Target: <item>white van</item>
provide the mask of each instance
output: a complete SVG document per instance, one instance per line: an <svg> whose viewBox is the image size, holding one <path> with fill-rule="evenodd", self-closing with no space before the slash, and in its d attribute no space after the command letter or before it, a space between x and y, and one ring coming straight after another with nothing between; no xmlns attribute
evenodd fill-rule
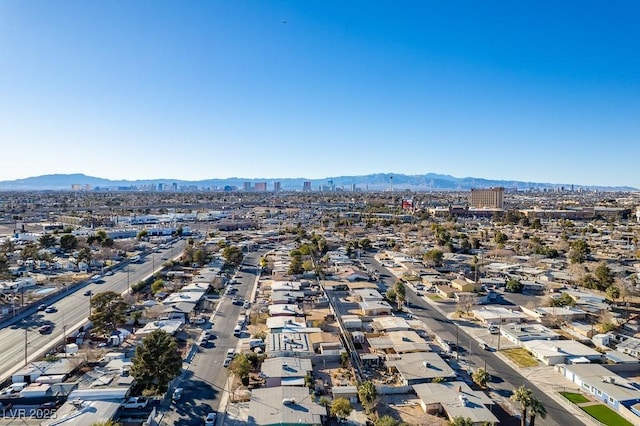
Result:
<svg viewBox="0 0 640 426"><path fill-rule="evenodd" d="M239 325L237 325L234 329L234 336L238 336L240 335L242 331L242 327Z"/></svg>

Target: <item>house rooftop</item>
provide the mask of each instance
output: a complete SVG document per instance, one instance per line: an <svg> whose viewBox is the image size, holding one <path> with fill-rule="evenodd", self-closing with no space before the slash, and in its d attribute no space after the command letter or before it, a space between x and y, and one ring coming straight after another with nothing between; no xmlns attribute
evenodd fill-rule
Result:
<svg viewBox="0 0 640 426"><path fill-rule="evenodd" d="M431 383L425 383L412 386L417 395L425 405L440 405L444 410L449 418L452 419L457 417L470 418L474 424L478 424L486 422L496 425L499 421L496 417L486 406L493 404L492 400L480 391L473 391L466 383L458 381L451 382Z"/></svg>

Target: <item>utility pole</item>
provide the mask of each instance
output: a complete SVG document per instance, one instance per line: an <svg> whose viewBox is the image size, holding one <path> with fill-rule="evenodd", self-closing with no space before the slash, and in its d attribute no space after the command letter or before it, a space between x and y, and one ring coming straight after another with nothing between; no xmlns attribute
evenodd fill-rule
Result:
<svg viewBox="0 0 640 426"><path fill-rule="evenodd" d="M460 349L459 346L459 327L457 323L455 323L456 327L456 361L459 362Z"/></svg>
<svg viewBox="0 0 640 426"><path fill-rule="evenodd" d="M27 346L28 344L27 339L27 335L28 327L25 327L24 346L24 359L25 365L26 367L28 363L27 358Z"/></svg>

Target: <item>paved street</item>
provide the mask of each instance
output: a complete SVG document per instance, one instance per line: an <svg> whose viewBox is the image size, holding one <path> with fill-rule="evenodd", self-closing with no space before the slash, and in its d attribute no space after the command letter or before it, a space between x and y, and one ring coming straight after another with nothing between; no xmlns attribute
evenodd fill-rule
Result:
<svg viewBox="0 0 640 426"><path fill-rule="evenodd" d="M55 300L46 303L56 306L57 311L52 313L45 313L41 311L36 311L36 306L28 312L23 313L16 323L0 330L0 381L6 379L13 372L25 366L25 360L31 361L36 359L54 346L63 343L65 335L75 331L86 322L89 312L89 297L82 294L88 289L95 293L106 291L114 291L120 293L126 291L129 285L138 282L151 274L153 270L159 268L162 256L180 253L184 247L185 241L181 240L174 243L173 247L162 252L150 254L143 258L143 263L126 265L120 268L111 276L104 276L102 283L90 283L72 292L62 293ZM40 334L37 328L48 323L53 326L53 331L48 334Z"/></svg>
<svg viewBox="0 0 640 426"><path fill-rule="evenodd" d="M229 348L237 349L240 341L238 337L233 336L233 330L241 313L245 311L242 306L232 304L230 297L222 296L211 321L203 327L209 329L214 337L206 347L197 347L197 351L190 362L185 362L184 366L185 370L178 383L175 387L184 387L184 394L179 402L168 402L162 408L161 419L162 425L203 425L203 419L209 411L218 411L217 425L227 424L224 413L228 402L227 383L229 376L229 370L222 365ZM249 299L255 282L257 278L259 254L251 253L244 262L245 268L243 272L238 274L238 296L244 300Z"/></svg>

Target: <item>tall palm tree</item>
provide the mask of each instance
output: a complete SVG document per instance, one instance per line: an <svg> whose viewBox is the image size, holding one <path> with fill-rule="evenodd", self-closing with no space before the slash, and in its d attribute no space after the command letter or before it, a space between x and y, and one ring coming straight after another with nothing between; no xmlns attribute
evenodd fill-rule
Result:
<svg viewBox="0 0 640 426"><path fill-rule="evenodd" d="M535 397L531 397L530 404L529 422L529 426L535 426L535 421L537 415L543 419L546 418L547 412L546 408L542 402Z"/></svg>
<svg viewBox="0 0 640 426"><path fill-rule="evenodd" d="M532 395L532 390L527 388L523 385L514 390L513 394L511 395L510 399L521 404L522 415L521 416L521 426L526 426L527 410L531 403Z"/></svg>
<svg viewBox="0 0 640 426"><path fill-rule="evenodd" d="M358 395L363 405L367 411L372 411L376 404L377 400L377 389L372 381L365 381L359 385L357 389Z"/></svg>

